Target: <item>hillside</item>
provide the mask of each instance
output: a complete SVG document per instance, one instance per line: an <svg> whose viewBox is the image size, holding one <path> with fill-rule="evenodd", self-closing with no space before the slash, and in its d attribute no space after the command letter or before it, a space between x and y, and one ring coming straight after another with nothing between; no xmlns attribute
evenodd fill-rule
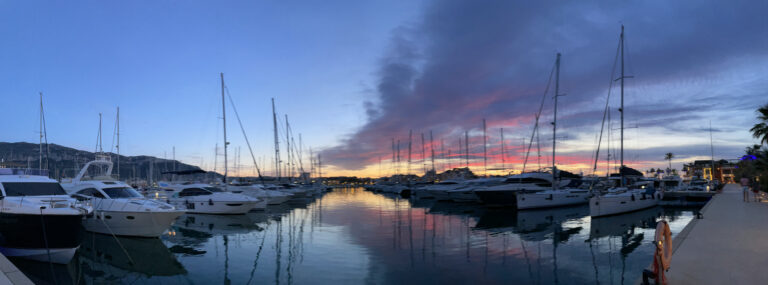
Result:
<svg viewBox="0 0 768 285"><path fill-rule="evenodd" d="M194 170L200 167L189 165L178 161L159 158L151 156L126 156L120 155L120 177L124 180L145 180L149 177L150 169L152 169L154 180L170 179L169 175L162 176L162 172L175 170ZM50 170L50 176L56 179L73 177L85 163L95 158L94 152L85 151L54 144L48 144L48 154L46 154L46 145L43 145L43 169L47 165ZM39 144L20 142L12 143L0 142L0 166L15 168L39 168ZM117 162L117 154L109 153L113 162ZM208 172L207 177L221 176L216 173ZM112 172L117 174L117 164Z"/></svg>

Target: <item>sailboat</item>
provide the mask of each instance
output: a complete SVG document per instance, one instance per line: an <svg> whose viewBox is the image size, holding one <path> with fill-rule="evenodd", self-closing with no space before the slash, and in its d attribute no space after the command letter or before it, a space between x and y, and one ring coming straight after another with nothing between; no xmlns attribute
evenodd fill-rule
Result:
<svg viewBox="0 0 768 285"><path fill-rule="evenodd" d="M662 197L661 193L657 192L652 188L631 188L627 186L627 180L625 176L629 173L633 171L624 165L624 150L623 146L624 140L624 79L627 78L624 74L624 28L623 24L620 37L621 69L620 83L621 97L621 107L619 110L621 113L621 138L620 167L619 172L620 182L618 187L610 188L604 194L595 196L590 199L590 214L593 218L598 217L620 214L657 206Z"/></svg>
<svg viewBox="0 0 768 285"><path fill-rule="evenodd" d="M528 193L522 192L516 195L518 209L525 209L544 208L565 206L583 204L587 203L590 195L589 191L584 189L572 188L559 189L559 179L559 172L556 166L556 141L557 119L557 106L559 94L559 84L560 64L561 54L558 52L555 65L556 67L554 105L553 138L552 171L552 187L550 190L540 191Z"/></svg>
<svg viewBox="0 0 768 285"><path fill-rule="evenodd" d="M224 77L222 72L221 77L221 88L222 108L224 131L224 171L222 188L215 187L208 184L196 183L158 183L164 190L172 192L172 196L168 198L168 202L173 205L185 209L189 213L216 214L243 214L248 213L251 209L262 210L266 207L266 200L262 200L257 198L231 192L227 191L228 181L228 165L227 146L228 144L226 132L226 109ZM200 172L205 173L201 170L195 170L191 171L185 171L165 172L176 174L192 174Z"/></svg>

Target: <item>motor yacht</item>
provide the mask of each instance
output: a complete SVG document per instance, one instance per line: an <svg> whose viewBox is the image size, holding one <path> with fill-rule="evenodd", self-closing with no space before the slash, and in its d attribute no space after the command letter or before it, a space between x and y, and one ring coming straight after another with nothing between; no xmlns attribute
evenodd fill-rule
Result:
<svg viewBox="0 0 768 285"><path fill-rule="evenodd" d="M50 179L46 170L0 168L0 208L0 254L11 257L18 257L40 261L63 264L68 264L79 247L82 237L82 221L85 216L92 214L93 209L90 205L70 197L56 180Z"/></svg>
<svg viewBox="0 0 768 285"><path fill-rule="evenodd" d="M212 214L244 214L257 207L261 204L266 204L262 200L244 195L224 191L220 188L206 184L189 182L185 183L175 183L159 182L158 185L166 191L173 193L167 198L167 202L179 208L184 209L189 213Z"/></svg>
<svg viewBox="0 0 768 285"><path fill-rule="evenodd" d="M552 189L552 181L553 175L548 172L527 172L525 173L509 176L501 184L479 188L474 191L475 195L485 204L493 206L515 206L517 202L517 193L524 191L532 192L548 190ZM564 187L571 181L568 179L564 179L558 182Z"/></svg>
<svg viewBox="0 0 768 285"><path fill-rule="evenodd" d="M72 181L62 183L62 186L69 195L81 201L91 201L94 208L94 215L87 218L84 222L85 229L92 232L122 236L153 237L158 237L164 233L178 217L184 214L184 210L180 210L169 204L145 198L129 185L112 176L113 164L108 155L97 156L96 160L87 163Z"/></svg>

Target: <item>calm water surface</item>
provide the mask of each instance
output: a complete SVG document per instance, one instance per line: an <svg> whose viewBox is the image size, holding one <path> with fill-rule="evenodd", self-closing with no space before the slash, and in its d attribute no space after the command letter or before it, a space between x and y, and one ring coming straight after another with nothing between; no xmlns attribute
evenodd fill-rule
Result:
<svg viewBox="0 0 768 285"><path fill-rule="evenodd" d="M657 221L665 218L675 235L692 219L695 208L654 208L629 214L592 220L588 215L588 206L532 211L489 209L481 206L424 200L411 200L367 192L361 189L344 189L270 208L266 212L232 216L184 214L161 239L121 238L89 233L73 261L66 266L13 259L14 263L36 283L81 284L121 283L126 284L352 284L450 283L560 284L632 284L640 278L642 269L651 262L653 237Z"/></svg>

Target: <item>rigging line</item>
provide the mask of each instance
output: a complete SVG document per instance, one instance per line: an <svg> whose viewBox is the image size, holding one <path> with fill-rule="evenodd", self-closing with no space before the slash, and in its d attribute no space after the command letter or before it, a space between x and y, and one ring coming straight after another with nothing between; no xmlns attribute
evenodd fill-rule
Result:
<svg viewBox="0 0 768 285"><path fill-rule="evenodd" d="M117 132L117 126L118 122L116 120L115 123L113 130L113 133L112 144L110 148L110 152L114 152L115 143Z"/></svg>
<svg viewBox="0 0 768 285"><path fill-rule="evenodd" d="M246 134L240 118L232 98L228 89L225 84L225 90L231 104L244 137L250 153L259 178L262 183L263 184L264 184L264 180L261 174L261 173L260 169L258 165L250 144L248 138Z"/></svg>
<svg viewBox="0 0 768 285"><path fill-rule="evenodd" d="M523 166L521 173L524 173L530 153L531 148L533 143L534 136L538 133L538 124L541 113L547 96L546 95L548 92L551 85L552 78L555 70L555 65L553 64L552 70L551 70L545 91L543 95L539 110L538 111L535 116L535 124L533 129L528 147L524 161Z"/></svg>
<svg viewBox="0 0 768 285"><path fill-rule="evenodd" d="M608 94L606 98L606 102L604 110L603 118L602 119L600 133L598 141L598 145L595 154L595 161L593 167L593 175L596 173L598 161L599 161L599 157L600 147L603 135L605 124L606 117L610 109L609 110L610 97L613 85L616 66L618 60L620 44L617 47L617 49L609 80ZM594 185L594 178L590 185L590 192Z"/></svg>

